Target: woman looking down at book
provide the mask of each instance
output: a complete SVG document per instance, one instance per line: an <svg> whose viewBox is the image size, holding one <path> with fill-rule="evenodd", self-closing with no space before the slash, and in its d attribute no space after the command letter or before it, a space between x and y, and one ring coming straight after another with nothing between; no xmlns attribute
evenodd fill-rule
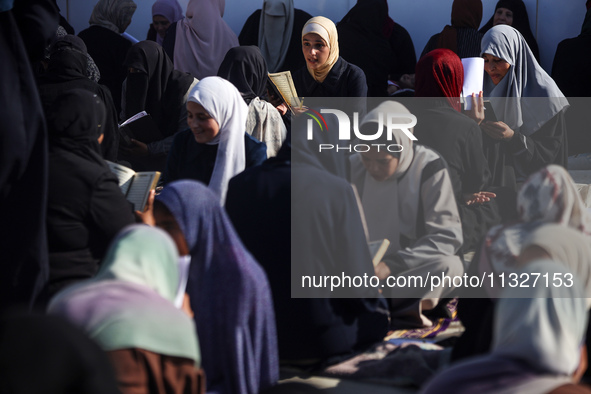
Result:
<svg viewBox="0 0 591 394"><path fill-rule="evenodd" d="M302 49L306 62L306 67L300 69L294 73L293 78L295 87L300 97L367 97L367 91L366 76L360 68L347 62L339 56L338 34L335 24L328 18L320 16L311 19L306 23L302 31Z"/></svg>
<svg viewBox="0 0 591 394"><path fill-rule="evenodd" d="M81 280L90 278L95 275L111 241L120 230L135 221L131 205L127 202L118 185L117 179L101 156L99 144L103 137L102 130L106 111L104 105L97 96L86 90L74 89L57 97L47 112L47 120L49 139L49 167L48 186L47 227L50 270L48 286L44 296L51 296L64 287Z"/></svg>
<svg viewBox="0 0 591 394"><path fill-rule="evenodd" d="M248 108L236 87L231 83L219 77L206 77L197 84L190 93L187 103L187 121L190 129L178 133L175 137L168 158L164 179L165 183L181 179L193 179L205 183L218 197L223 206L229 180L248 167L261 164L267 157L265 144L252 137L245 131Z"/></svg>
<svg viewBox="0 0 591 394"><path fill-rule="evenodd" d="M155 170L162 171L166 163L166 158L176 132L186 129L186 109L185 105L189 91L198 82L191 75L174 69L173 64L160 45L152 41L143 41L134 45L128 52L125 63L128 72L126 81L124 85L124 93L122 105L123 119L127 119L142 111L146 111L154 121L156 128L151 134L144 130L144 134L132 135L131 146L121 146L122 159L130 161L134 170L138 171Z"/></svg>
<svg viewBox="0 0 591 394"><path fill-rule="evenodd" d="M491 186L502 186L516 189L518 184L523 183L529 175L549 164L558 164L565 167L567 160L567 151L564 113L568 106L568 102L556 84L538 63L522 35L513 27L505 25L497 25L490 29L483 38L481 44L481 54L485 61L484 96L490 100L498 122L485 121L480 124L483 134L483 145L492 175Z"/></svg>

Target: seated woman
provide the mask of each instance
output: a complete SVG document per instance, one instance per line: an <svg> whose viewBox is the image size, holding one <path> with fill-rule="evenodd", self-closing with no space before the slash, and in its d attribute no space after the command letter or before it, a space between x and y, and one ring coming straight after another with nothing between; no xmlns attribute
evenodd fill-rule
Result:
<svg viewBox="0 0 591 394"><path fill-rule="evenodd" d="M493 26L502 25L506 25L511 26L518 30L525 39L534 56L538 62L540 61L539 48L530 26L527 10L523 0L499 0L496 5L494 14L488 21L479 31L480 33L484 34L490 30Z"/></svg>
<svg viewBox="0 0 591 394"><path fill-rule="evenodd" d="M568 106L568 102L556 84L537 62L521 34L511 26L499 25L490 29L484 36L481 44L482 56L485 60L485 70L488 75L484 79L484 97L490 100L498 121L484 121L480 126L485 133L483 141L485 151L492 174L491 186L501 186L516 189L518 184L523 183L529 175L549 164L567 165L567 150L564 113Z"/></svg>
<svg viewBox="0 0 591 394"><path fill-rule="evenodd" d="M491 353L461 362L443 370L420 391L424 394L440 393L447 388L458 394L479 393L590 393L589 389L576 385L586 369L586 348L582 346L587 325L587 305L582 287L573 273L551 260L534 260L518 273L530 275L529 287L505 287L494 311L494 335ZM571 286L547 286L542 276L533 286L534 275L542 273L552 278L564 278Z"/></svg>
<svg viewBox="0 0 591 394"><path fill-rule="evenodd" d="M195 311L194 317L201 346L203 365L207 379L207 392L234 394L257 393L275 384L278 379L277 341L272 297L266 274L242 244L219 202L219 197L201 183L193 181L178 181L166 186L156 200L154 207L155 223L169 233L175 241L180 254L190 256L187 290L192 307Z"/></svg>
<svg viewBox="0 0 591 394"><path fill-rule="evenodd" d="M163 230L143 225L133 225L121 231L111 245L99 272L96 277L60 292L51 302L48 308L50 314L62 315L81 328L106 351L114 367L119 387L123 394L153 391L158 386L158 392L181 392L204 393L204 375L199 369L200 355L198 342L193 321L187 314L173 303L184 289L180 284L180 271L177 251L173 241Z"/></svg>
<svg viewBox="0 0 591 394"><path fill-rule="evenodd" d="M497 274L514 272L518 258L525 244L535 230L543 225L554 224L576 230L590 239L591 235L591 214L587 211L574 183L565 169L555 165L550 165L531 176L519 192L517 199L517 209L520 214L519 223L493 227L487 234L469 269L469 274L481 276L484 272ZM458 315L465 328L465 332L458 340L453 350L452 359L458 359L480 354L490 351L493 324L492 320L493 302L502 287L499 279L496 275L492 287L486 282L477 295L469 298L461 298L458 304ZM575 251L579 248L567 246L571 251L570 258L576 259ZM557 245L565 238L557 236L553 243ZM570 261L562 261L570 267L577 264L570 265ZM585 276L581 270L579 277Z"/></svg>
<svg viewBox="0 0 591 394"><path fill-rule="evenodd" d="M162 45L169 26L173 23L183 18L183 12L181 6L178 2L178 0L157 0L152 6L152 22L149 29L146 40L155 41L159 44Z"/></svg>
<svg viewBox="0 0 591 394"><path fill-rule="evenodd" d="M246 124L246 132L267 145L267 157L275 157L287 135L287 129L281 117L282 113L274 106L262 98L266 93L268 74L266 63L258 47L254 46L241 46L230 49L222 62L218 71L218 76L230 81L240 92L248 107L248 114Z"/></svg>
<svg viewBox="0 0 591 394"><path fill-rule="evenodd" d="M168 157L164 178L165 184L180 179L192 179L200 181L208 185L218 197L223 205L228 183L231 178L248 167L261 164L266 158L266 147L262 142L258 141L245 132L248 108L236 87L229 82L219 77L208 77L200 81L190 93L187 104L189 130L182 131L176 135Z"/></svg>
<svg viewBox="0 0 591 394"><path fill-rule="evenodd" d="M174 139L174 135L179 131L187 129L186 118L186 104L188 93L198 81L187 73L176 70L161 46L151 41L143 41L134 45L129 51L125 60L125 65L128 71L124 89L124 99L122 105L122 118L127 119L142 111L146 111L152 118L156 124L159 132L154 135L135 136L131 146L121 146L121 158L130 162L135 171L155 170L163 171L166 164L166 157Z"/></svg>
<svg viewBox="0 0 591 394"><path fill-rule="evenodd" d="M490 228L500 222L496 203L490 200L497 195L486 191L490 173L487 162L482 150L482 135L477 123L461 112L460 98L464 81L464 71L460 57L448 49L436 49L423 56L419 61L416 68L416 97L430 97L434 99L423 99L419 101L420 109L414 112L419 120L414 133L420 142L440 153L447 163L455 197L462 222L463 242L462 253L473 251Z"/></svg>
<svg viewBox="0 0 591 394"><path fill-rule="evenodd" d="M305 24L302 33L302 49L306 64L306 68L301 68L293 74L293 81L297 92L300 97L366 97L368 89L364 72L358 67L347 62L339 56L339 50L338 35L335 24L328 18L319 16L311 19Z"/></svg>
<svg viewBox="0 0 591 394"><path fill-rule="evenodd" d="M403 277L418 276L425 278L432 272L445 272L448 276L463 275L464 269L461 259L456 255L462 245L462 227L451 181L444 159L428 147L416 144L400 129L392 129L393 140L387 141L385 126L382 135L376 139L368 151L351 156L351 181L356 185L365 212L370 241L389 239L390 246L383 260L375 268L376 276L385 281L391 276ZM431 325L430 321L422 312L436 307L439 300L451 292L454 287L441 285L432 289L386 288L383 295L390 298L391 326L395 328L421 327ZM360 127L364 134L375 134L375 130L382 119L382 113L399 114L411 114L402 104L394 101L386 101L378 106L364 117ZM408 123L408 119L401 118L400 123ZM380 148L379 143L388 148Z"/></svg>
<svg viewBox="0 0 591 394"><path fill-rule="evenodd" d="M102 139L102 125L104 121L105 109L104 105L97 96L86 90L72 89L57 98L47 110L47 121L49 133L49 166L47 214L48 244L50 265L49 280L46 296L51 296L64 287L77 281L90 278L95 275L111 241L120 230L135 221L131 205L127 202L118 185L118 181L100 155L99 143Z"/></svg>

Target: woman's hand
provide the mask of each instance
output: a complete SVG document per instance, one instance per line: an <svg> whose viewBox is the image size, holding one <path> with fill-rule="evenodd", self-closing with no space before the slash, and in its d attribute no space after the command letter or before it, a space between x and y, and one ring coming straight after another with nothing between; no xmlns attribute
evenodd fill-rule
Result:
<svg viewBox="0 0 591 394"><path fill-rule="evenodd" d="M477 97L473 92L471 97L472 105L470 110L464 111L465 114L472 119L479 125L480 125L485 118L484 109L484 104L483 93L481 90Z"/></svg>
<svg viewBox="0 0 591 394"><path fill-rule="evenodd" d="M374 268L376 276L381 280L385 280L386 279L390 276L391 272L388 266L382 261Z"/></svg>
<svg viewBox="0 0 591 394"><path fill-rule="evenodd" d="M490 201L491 199L496 197L496 194L491 192L481 191L480 192L469 194L471 193L464 193L463 195L464 201L466 205L479 204Z"/></svg>
<svg viewBox="0 0 591 394"><path fill-rule="evenodd" d="M288 110L288 108L286 104L282 102L281 104L276 106L276 108L283 117L287 112Z"/></svg>
<svg viewBox="0 0 591 394"><path fill-rule="evenodd" d="M184 313L192 319L194 318L194 313L191 307L190 302L189 294L185 293L183 299L183 301L181 309Z"/></svg>
<svg viewBox="0 0 591 394"><path fill-rule="evenodd" d="M133 139L131 139L132 145L129 147L121 147L121 149L125 155L131 156L134 157L144 157L149 156L149 152L148 148L146 144L140 141Z"/></svg>
<svg viewBox="0 0 591 394"><path fill-rule="evenodd" d="M496 140L508 140L512 138L515 132L506 124L500 121L496 122L490 122L488 121L481 124L480 126L483 131L492 138Z"/></svg>
<svg viewBox="0 0 591 394"><path fill-rule="evenodd" d="M135 210L135 214L138 219L145 224L154 227L155 225L155 220L153 212L153 208L155 197L155 190L151 190L149 194L147 202L145 207L143 211Z"/></svg>

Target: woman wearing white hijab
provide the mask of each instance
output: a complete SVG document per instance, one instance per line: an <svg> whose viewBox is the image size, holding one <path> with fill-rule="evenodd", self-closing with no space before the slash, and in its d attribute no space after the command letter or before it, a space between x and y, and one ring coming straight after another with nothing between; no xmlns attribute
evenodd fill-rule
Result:
<svg viewBox="0 0 591 394"><path fill-rule="evenodd" d="M223 19L225 4L225 0L191 0L188 4L185 17L177 22L173 61L176 69L189 73L198 79L216 75L219 67L225 55L230 48L238 46L238 38Z"/></svg>
<svg viewBox="0 0 591 394"><path fill-rule="evenodd" d="M444 370L432 379L420 393L426 394L440 393L449 387L455 394L482 393L508 394L527 393L588 393L589 391L576 385L585 370L583 342L587 325L587 307L582 287L574 274L552 260L537 260L528 264L521 273L532 275L536 273L547 274L549 278L560 277L565 282L565 286L553 286L551 280L547 283L542 275L534 287L532 278L528 287L506 287L497 303L494 314L494 335L491 353L464 361Z"/></svg>
<svg viewBox="0 0 591 394"><path fill-rule="evenodd" d="M480 127L484 132L483 143L493 178L491 184L495 186L507 186L515 188L520 183L524 181L528 175L549 164L558 164L566 167L567 150L564 115L568 102L553 80L538 63L522 35L513 27L506 25L497 25L490 29L483 38L481 44L481 53L485 61L485 70L488 75L484 80L484 97L490 98L498 122L483 122Z"/></svg>
<svg viewBox="0 0 591 394"><path fill-rule="evenodd" d="M394 141L386 139L385 127L382 137L374 142L369 151L351 156L351 179L359 193L366 217L370 241L389 239L390 246L383 260L376 267L376 275L382 279L387 279L391 276L420 276L425 278L431 273L445 273L449 276L463 275L463 265L457 253L463 242L462 228L450 178L445 162L438 153L424 146L413 144L412 140L400 129L392 130ZM423 314L422 310L433 309L441 299L454 288L442 286L431 289L388 288L383 295L389 297L393 328L423 327L432 324ZM411 114L402 104L394 101L385 101L365 116L360 127L365 134L374 133L380 117L390 114ZM398 153L376 148L379 143L386 147L396 143L402 149ZM409 118L392 119L396 123L409 123ZM395 144L391 150L398 149Z"/></svg>
<svg viewBox="0 0 591 394"><path fill-rule="evenodd" d="M190 92L187 104L187 121L190 129L177 133L167 160L167 166L164 178L166 183L180 179L193 179L205 183L220 197L220 201L223 206L229 180L249 166L261 164L266 158L266 146L245 132L248 109L240 93L234 85L219 77L207 77L200 81Z"/></svg>

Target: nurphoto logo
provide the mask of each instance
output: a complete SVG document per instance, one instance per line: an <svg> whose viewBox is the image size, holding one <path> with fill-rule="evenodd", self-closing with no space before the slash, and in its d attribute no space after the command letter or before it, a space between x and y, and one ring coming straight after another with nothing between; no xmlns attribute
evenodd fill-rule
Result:
<svg viewBox="0 0 591 394"><path fill-rule="evenodd" d="M403 113L378 113L377 128L376 133L370 134L363 134L359 128L359 112L353 112L353 127L351 128L351 122L348 115L343 111L335 109L321 109L319 114L317 111L305 112L312 118L307 120L307 140L313 140L313 134L314 120L320 128L321 132L336 132L333 130L329 130L326 122L322 114L331 114L337 117L338 123L338 139L342 141L352 141L351 129L353 130L354 137L361 141L374 141L380 139L385 130L387 141L396 141L393 137L393 130L400 130L411 140L416 141L417 139L409 129L415 126L417 122L416 118L413 114ZM371 147L377 147L379 152L383 148L389 152L401 152L403 147L397 143L389 144L349 144L347 145L319 144L319 152L330 150L354 152L365 152L369 151ZM367 132L368 128L363 128Z"/></svg>

